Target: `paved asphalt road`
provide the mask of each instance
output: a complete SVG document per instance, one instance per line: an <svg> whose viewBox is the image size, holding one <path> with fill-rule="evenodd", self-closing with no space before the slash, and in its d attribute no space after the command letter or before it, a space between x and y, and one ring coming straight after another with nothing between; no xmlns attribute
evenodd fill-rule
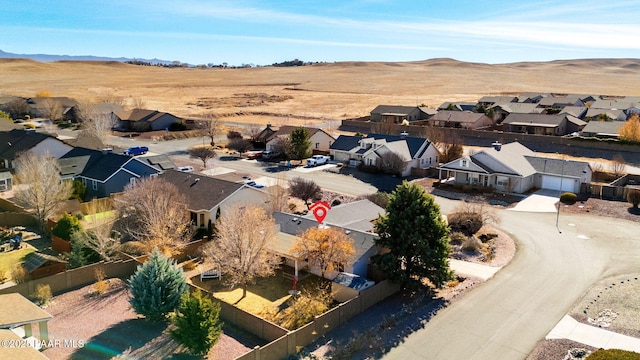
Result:
<svg viewBox="0 0 640 360"><path fill-rule="evenodd" d="M539 340L549 332L591 284L604 277L638 271L640 260L640 224L617 219L582 215L560 214L560 234L556 226L556 215L552 213L528 213L508 211L498 211L502 220L500 227L517 238L518 250L516 257L491 280L481 285L452 305L441 311L421 329L408 336L396 347L388 350L385 359L412 359L524 359ZM375 188L368 183L354 177L324 172L300 173L286 170L286 178L297 176L313 179L323 188L344 193L357 195L375 192ZM262 176L278 176L274 168L254 161L226 160L216 159L213 166L221 166ZM149 145L151 152L177 154L201 140L193 139ZM445 214L455 207L455 201L436 198ZM130 143L141 144L133 139ZM129 143L128 139L118 139L125 142Z"/></svg>
<svg viewBox="0 0 640 360"><path fill-rule="evenodd" d="M584 215L560 214L560 234L555 225L556 215L551 213L523 213L507 211L499 211L502 220L500 227L510 233L517 239L518 249L516 257L492 279L472 291L457 302L441 311L427 323L424 328L413 333L385 355L384 359L524 359L533 349L537 341L543 338L556 324L590 285L601 278L617 274L637 272L640 261L640 224L622 220ZM452 207L453 201L437 198L444 211Z"/></svg>

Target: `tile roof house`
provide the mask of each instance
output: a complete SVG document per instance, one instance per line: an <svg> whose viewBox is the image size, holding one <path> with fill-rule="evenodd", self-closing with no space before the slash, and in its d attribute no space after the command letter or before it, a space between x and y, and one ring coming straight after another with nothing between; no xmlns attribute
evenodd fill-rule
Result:
<svg viewBox="0 0 640 360"><path fill-rule="evenodd" d="M310 219L296 215L279 212L274 212L273 216L279 231L278 236L278 241L270 246L269 250L285 258L285 264L293 267L297 269L308 266L302 259L296 259L295 255L290 251L296 240L298 235L310 228L318 226L318 222L314 219ZM354 245L355 253L352 262L345 264L341 264L344 271L366 277L369 260L369 258L377 252L379 248L374 242L377 237L375 233L362 231L354 229L347 225L343 226L339 226L331 223L325 220L323 224L329 227L338 228L354 240ZM337 271L325 273L325 277L330 279L337 275ZM320 270L315 268L309 268L309 271L320 276ZM328 210L329 215L332 210Z"/></svg>
<svg viewBox="0 0 640 360"><path fill-rule="evenodd" d="M545 135L551 135L560 136L581 131L586 124L586 122L570 115L564 114L557 114L553 115L543 114L522 114L514 113L507 116L502 123L505 132L511 132L532 134Z"/></svg>
<svg viewBox="0 0 640 360"><path fill-rule="evenodd" d="M376 166L377 162L386 152L393 152L397 154L404 160L405 166L401 174L403 176L409 176L412 168L427 168L437 165L439 160L439 152L434 145L427 139L423 138L411 137L404 135L397 136L393 135L369 134L367 137L340 135L331 146L330 153L335 161L347 163L350 166L357 166L361 164L368 166Z"/></svg>
<svg viewBox="0 0 640 360"><path fill-rule="evenodd" d="M199 227L207 227L209 222L214 223L227 208L240 204L252 204L258 206L265 207L269 203L270 195L265 191L248 186L243 183L238 183L198 174L181 172L174 170L168 170L159 175L160 178L176 186L180 192L186 196L187 200L187 205L192 223Z"/></svg>
<svg viewBox="0 0 640 360"><path fill-rule="evenodd" d="M414 106L386 105L379 105L370 112L370 122L378 122L394 124L401 124L405 121L410 123L413 122L427 119L436 112L435 110L424 107Z"/></svg>
<svg viewBox="0 0 640 360"><path fill-rule="evenodd" d="M427 122L428 126L456 128L471 129L479 129L491 127L494 123L493 119L482 113L466 111L460 111L440 110L438 113L431 117Z"/></svg>
<svg viewBox="0 0 640 360"><path fill-rule="evenodd" d="M122 192L127 185L135 182L139 179L161 173L162 169L145 161L140 157L132 157L107 151L102 151L84 148L76 147L58 160L61 170L61 178L66 179L80 179L87 188L87 198L98 198L107 197L114 193Z"/></svg>
<svg viewBox="0 0 640 360"><path fill-rule="evenodd" d="M504 145L496 144L490 148L485 149L452 161L439 167L439 179L444 182L480 188L490 188L497 192L506 193L524 193L535 188L574 192L580 194L583 184L589 184L591 180L592 170L588 162L566 160L551 158L539 157L534 152L517 142Z"/></svg>
<svg viewBox="0 0 640 360"><path fill-rule="evenodd" d="M304 127L308 132L312 151L317 152L328 152L331 145L335 140L335 138L323 130L318 128ZM266 141L266 150L274 150L276 139L283 137L288 137L293 131L300 127L285 125L287 126L282 126L268 137Z"/></svg>
<svg viewBox="0 0 640 360"><path fill-rule="evenodd" d="M115 113L118 119L117 129L124 131L151 131L164 130L169 128L171 124L178 122L182 119L169 113L151 110L141 109L135 109L130 111L119 111Z"/></svg>

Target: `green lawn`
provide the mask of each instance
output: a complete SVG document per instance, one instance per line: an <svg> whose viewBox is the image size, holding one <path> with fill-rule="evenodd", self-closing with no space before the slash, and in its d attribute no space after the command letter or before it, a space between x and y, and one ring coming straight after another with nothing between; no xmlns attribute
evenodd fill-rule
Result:
<svg viewBox="0 0 640 360"><path fill-rule="evenodd" d="M6 252L0 253L0 276L3 272L6 278L10 278L12 269L19 264L22 264L23 260L22 260L26 255L30 253L35 252L35 249L31 247L23 247L24 248L18 250L14 250Z"/></svg>

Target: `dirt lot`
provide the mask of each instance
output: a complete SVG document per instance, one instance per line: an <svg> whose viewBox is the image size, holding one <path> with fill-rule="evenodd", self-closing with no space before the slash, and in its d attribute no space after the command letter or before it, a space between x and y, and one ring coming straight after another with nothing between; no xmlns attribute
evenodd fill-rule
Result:
<svg viewBox="0 0 640 360"><path fill-rule="evenodd" d="M49 335L52 340L73 340L75 344L82 340L86 344L82 347L59 347L47 349L42 353L51 359L67 359L71 357L86 359L110 359L117 356L140 359L178 358L182 352L180 345L173 341L166 331L166 325L153 325L138 317L129 304L129 294L124 282L119 279L110 279L111 284L109 291L101 296L89 296L92 285L64 293L54 297L52 303L45 309L54 317L49 323ZM225 326L223 335L209 353L208 358L215 359L232 359L247 352L259 344L257 340L233 328Z"/></svg>

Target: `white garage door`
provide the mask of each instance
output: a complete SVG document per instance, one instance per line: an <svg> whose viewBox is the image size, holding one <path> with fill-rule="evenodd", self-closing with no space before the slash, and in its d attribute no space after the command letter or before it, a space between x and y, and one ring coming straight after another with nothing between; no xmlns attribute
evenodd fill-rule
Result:
<svg viewBox="0 0 640 360"><path fill-rule="evenodd" d="M542 188L544 189L557 190L567 192L574 192L574 179L565 178L561 180L561 177L553 176L543 175L542 180Z"/></svg>

